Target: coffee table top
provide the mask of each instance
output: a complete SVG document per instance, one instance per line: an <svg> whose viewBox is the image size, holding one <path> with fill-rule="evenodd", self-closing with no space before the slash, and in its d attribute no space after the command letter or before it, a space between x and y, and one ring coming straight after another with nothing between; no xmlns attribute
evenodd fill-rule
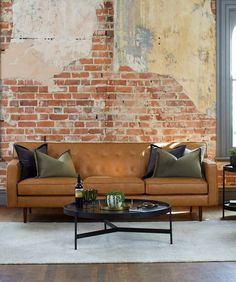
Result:
<svg viewBox="0 0 236 282"><path fill-rule="evenodd" d="M103 220L105 219L109 220L116 219L114 220L121 219L130 219L150 217L152 216L166 214L171 211L171 207L168 203L159 201L148 201L157 205L152 208L140 208L136 209L134 208L140 206L147 201L141 200L133 200L132 210L126 209L117 211L111 210L107 210L101 209L101 205L104 205L105 200L100 200L96 201L96 205L94 206L83 207L82 209L76 207L75 202L68 204L64 205L64 213L71 216L75 217L76 216L81 218L94 219L99 219ZM130 200L125 203L130 204Z"/></svg>

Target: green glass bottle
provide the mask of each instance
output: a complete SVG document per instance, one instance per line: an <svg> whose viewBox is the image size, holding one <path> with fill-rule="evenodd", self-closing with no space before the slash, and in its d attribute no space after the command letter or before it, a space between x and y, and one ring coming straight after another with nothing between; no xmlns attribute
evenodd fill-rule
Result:
<svg viewBox="0 0 236 282"><path fill-rule="evenodd" d="M77 178L77 182L75 186L75 199L76 207L79 208L83 208L83 192L84 190L82 181L80 175L78 174Z"/></svg>

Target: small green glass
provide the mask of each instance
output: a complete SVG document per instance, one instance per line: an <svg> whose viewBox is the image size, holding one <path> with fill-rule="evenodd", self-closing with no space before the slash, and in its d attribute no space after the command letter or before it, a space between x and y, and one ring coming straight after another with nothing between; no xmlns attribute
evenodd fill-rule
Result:
<svg viewBox="0 0 236 282"><path fill-rule="evenodd" d="M92 203L94 206L97 198L98 191L96 190L98 189L90 189L90 194Z"/></svg>
<svg viewBox="0 0 236 282"><path fill-rule="evenodd" d="M83 193L84 202L85 206L85 208L89 208L88 207L91 203L94 207L97 196L97 192L99 192L95 189L91 188L92 189L85 189Z"/></svg>

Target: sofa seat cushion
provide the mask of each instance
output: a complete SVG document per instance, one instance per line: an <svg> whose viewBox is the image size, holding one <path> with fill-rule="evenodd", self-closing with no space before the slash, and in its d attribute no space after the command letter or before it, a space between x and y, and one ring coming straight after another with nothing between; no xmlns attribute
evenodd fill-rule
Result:
<svg viewBox="0 0 236 282"><path fill-rule="evenodd" d="M76 182L76 178L70 177L50 177L48 178L29 178L19 182L18 185L18 195L40 195L38 196L47 195L74 195L74 189Z"/></svg>
<svg viewBox="0 0 236 282"><path fill-rule="evenodd" d="M121 191L125 193L125 195L129 195L144 194L144 183L140 178L136 177L121 177L99 176L92 176L87 178L83 181L85 189L86 188L94 188L98 190L98 194L103 195L111 191Z"/></svg>
<svg viewBox="0 0 236 282"><path fill-rule="evenodd" d="M208 192L208 187L207 183L204 179L200 178L193 178L175 177L171 177L169 178L149 178L144 180L146 185L146 192L147 194L158 195L168 195L189 194L207 194Z"/></svg>

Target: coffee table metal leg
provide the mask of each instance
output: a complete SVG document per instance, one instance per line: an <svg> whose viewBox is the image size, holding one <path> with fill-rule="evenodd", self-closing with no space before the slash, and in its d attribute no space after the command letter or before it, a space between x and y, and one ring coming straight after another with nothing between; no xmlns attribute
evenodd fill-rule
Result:
<svg viewBox="0 0 236 282"><path fill-rule="evenodd" d="M75 216L74 221L75 225L74 223L75 230L74 241L75 250L77 250L77 216Z"/></svg>
<svg viewBox="0 0 236 282"><path fill-rule="evenodd" d="M225 199L225 170L223 167L223 184L222 199L222 219L226 218L225 217L225 211L224 207Z"/></svg>
<svg viewBox="0 0 236 282"><path fill-rule="evenodd" d="M170 208L169 216L170 230L170 244L173 244L173 240L172 229L172 212Z"/></svg>

